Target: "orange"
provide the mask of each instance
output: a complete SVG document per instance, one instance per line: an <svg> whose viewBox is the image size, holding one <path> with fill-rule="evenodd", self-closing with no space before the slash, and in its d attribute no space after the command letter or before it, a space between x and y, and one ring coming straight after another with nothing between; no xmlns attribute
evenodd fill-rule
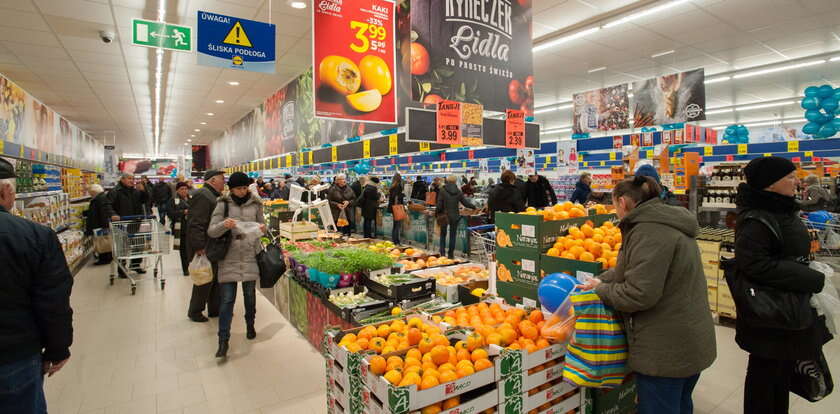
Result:
<svg viewBox="0 0 840 414"><path fill-rule="evenodd" d="M518 335L514 329L510 328L504 328L499 331L502 338L502 345L505 346L509 345L516 340Z"/></svg>
<svg viewBox="0 0 840 414"><path fill-rule="evenodd" d="M546 348L550 346L549 342L545 339L543 338L539 338L536 342L535 344L538 349L542 349Z"/></svg>
<svg viewBox="0 0 840 414"><path fill-rule="evenodd" d="M435 345L434 341L430 338L422 338L418 344L418 348L421 353L425 354L431 351L431 350Z"/></svg>
<svg viewBox="0 0 840 414"><path fill-rule="evenodd" d="M440 403L438 403L425 407L420 410L421 414L437 414L441 412L442 408ZM414 44L416 43L412 43L412 45Z"/></svg>
<svg viewBox="0 0 840 414"><path fill-rule="evenodd" d="M370 340L368 344L368 348L378 353L382 353L383 348L386 346L386 342L383 338L379 337L375 337Z"/></svg>
<svg viewBox="0 0 840 414"><path fill-rule="evenodd" d="M622 236L620 232L616 232L612 237L613 237L616 243L618 243L622 242Z"/></svg>
<svg viewBox="0 0 840 414"><path fill-rule="evenodd" d="M475 349L471 354L471 360L474 362L480 359L485 359L489 358L487 351L483 349Z"/></svg>
<svg viewBox="0 0 840 414"><path fill-rule="evenodd" d="M576 240L583 240L586 238L585 234L580 231L579 231L575 233L574 232L573 238Z"/></svg>
<svg viewBox="0 0 840 414"><path fill-rule="evenodd" d="M602 269L607 269L609 266L609 259L602 257L600 257L595 260L600 263Z"/></svg>
<svg viewBox="0 0 840 414"><path fill-rule="evenodd" d="M445 346L439 345L434 347L431 351L431 356L432 362L438 365L444 364L444 363L448 362L449 358L449 353Z"/></svg>
<svg viewBox="0 0 840 414"><path fill-rule="evenodd" d="M397 385L401 382L402 378L402 375L400 371L396 370L389 370L384 376L384 377L387 381L393 385Z"/></svg>
<svg viewBox="0 0 840 414"><path fill-rule="evenodd" d="M357 340L362 338L369 339L377 335L377 330L375 327L371 326L366 326L359 331L357 335L358 339Z"/></svg>
<svg viewBox="0 0 840 414"><path fill-rule="evenodd" d="M406 357L404 361L403 368L407 368L411 366L422 366L422 364L420 360L416 358L412 357Z"/></svg>
<svg viewBox="0 0 840 414"><path fill-rule="evenodd" d="M562 205L558 203L551 207L553 212L559 212L564 211Z"/></svg>
<svg viewBox="0 0 840 414"><path fill-rule="evenodd" d="M535 325L529 321L523 321L519 327L520 332L525 338L532 339L536 338L539 334Z"/></svg>
<svg viewBox="0 0 840 414"><path fill-rule="evenodd" d="M459 361L466 360L470 360L471 358L471 354L468 350L464 349L457 351L457 360Z"/></svg>
<svg viewBox="0 0 840 414"><path fill-rule="evenodd" d="M462 366L457 369L456 373L460 379L461 378L466 377L475 373L475 369L471 366Z"/></svg>
<svg viewBox="0 0 840 414"><path fill-rule="evenodd" d="M602 224L602 227L611 228L615 227L614 226L613 222L607 221Z"/></svg>
<svg viewBox="0 0 840 414"><path fill-rule="evenodd" d="M440 328L436 326L432 325L428 325L423 328L426 334L430 336L434 335L435 334L440 334L441 332Z"/></svg>
<svg viewBox="0 0 840 414"><path fill-rule="evenodd" d="M434 387L440 384L438 378L435 376L430 375L428 376L424 376L421 380L419 387L420 390L423 390Z"/></svg>
<svg viewBox="0 0 840 414"><path fill-rule="evenodd" d="M607 236L603 239L605 243L611 245L609 246L614 246L616 243L615 238L612 236Z"/></svg>
<svg viewBox="0 0 840 414"><path fill-rule="evenodd" d="M445 372L446 371L455 371L456 367L456 364L454 364L447 362L437 367L437 370L441 373Z"/></svg>
<svg viewBox="0 0 840 414"><path fill-rule="evenodd" d="M613 246L615 251L619 251L621 248L622 244L623 243L619 242L617 243Z"/></svg>
<svg viewBox="0 0 840 414"><path fill-rule="evenodd" d="M420 385L422 380L418 373L412 372L408 372L404 374L404 375L398 386L401 387L413 385Z"/></svg>
<svg viewBox="0 0 840 414"><path fill-rule="evenodd" d="M385 324L380 326L377 329L377 335L382 338L387 338L391 332L391 329L389 325Z"/></svg>
<svg viewBox="0 0 840 414"><path fill-rule="evenodd" d="M502 341L503 338L501 334L497 333L494 332L486 337L486 341L488 345L493 344L499 346L501 345Z"/></svg>
<svg viewBox="0 0 840 414"><path fill-rule="evenodd" d="M405 355L406 359L410 358L408 357L414 358L419 360L422 358L422 354L419 350L415 349L410 349Z"/></svg>
<svg viewBox="0 0 840 414"><path fill-rule="evenodd" d="M565 201L561 206L563 210L564 211L568 211L575 206L574 205L572 202L568 201Z"/></svg>
<svg viewBox="0 0 840 414"><path fill-rule="evenodd" d="M406 325L404 324L406 323L401 320L396 320L390 325L392 332L402 332L404 329Z"/></svg>
<svg viewBox="0 0 840 414"><path fill-rule="evenodd" d="M359 337L355 343L357 345L363 350L364 350L368 349L369 345L369 339L365 337Z"/></svg>
<svg viewBox="0 0 840 414"><path fill-rule="evenodd" d="M386 361L382 356L377 355L372 357L369 362L369 371L376 375L381 375L386 372Z"/></svg>
<svg viewBox="0 0 840 414"><path fill-rule="evenodd" d="M472 367L473 365L470 359L466 359L466 360L459 361L457 365L456 366L456 370L459 368L466 366Z"/></svg>
<svg viewBox="0 0 840 414"><path fill-rule="evenodd" d="M443 401L443 408L444 410L451 409L460 405L460 397L456 396Z"/></svg>
<svg viewBox="0 0 840 414"><path fill-rule="evenodd" d="M533 344L527 344L524 349L530 354L531 353L535 352L538 348Z"/></svg>
<svg viewBox="0 0 840 414"><path fill-rule="evenodd" d="M433 376L437 378L441 375L440 374L436 369L432 368L428 369L423 370L422 377L431 376Z"/></svg>
<svg viewBox="0 0 840 414"><path fill-rule="evenodd" d="M568 251L563 253L562 253L560 257L567 259L576 260L577 258L574 254Z"/></svg>
<svg viewBox="0 0 840 414"><path fill-rule="evenodd" d="M593 234L593 229L589 224L585 224L580 227L581 232L587 237L592 237L594 233Z"/></svg>
<svg viewBox="0 0 840 414"><path fill-rule="evenodd" d="M412 75L423 75L427 73L430 67L430 55L426 48L421 44L417 42L412 42L410 46L410 66Z"/></svg>
<svg viewBox="0 0 840 414"><path fill-rule="evenodd" d="M547 255L555 257L559 257L560 254L558 249L556 248L550 248L547 253Z"/></svg>
<svg viewBox="0 0 840 414"><path fill-rule="evenodd" d="M467 338L467 350L472 351L480 347L484 346L484 340L481 335L477 333L472 333Z"/></svg>
<svg viewBox="0 0 840 414"><path fill-rule="evenodd" d="M410 345L417 345L420 341L422 338L422 334L419 329L415 328L410 328L406 336Z"/></svg>
<svg viewBox="0 0 840 414"><path fill-rule="evenodd" d="M402 368L404 367L404 362L402 358L398 356L391 356L387 358L386 362L388 366L396 365L397 367Z"/></svg>
<svg viewBox="0 0 840 414"><path fill-rule="evenodd" d="M386 95L391 91L392 85L392 77L388 66L381 57L374 55L366 55L361 60L358 65L361 75L362 87L366 90L377 89L381 95Z"/></svg>
<svg viewBox="0 0 840 414"><path fill-rule="evenodd" d="M419 366L413 365L415 366L410 366L404 369L404 373L413 372L418 374L419 375L423 372L423 368Z"/></svg>
<svg viewBox="0 0 840 414"><path fill-rule="evenodd" d="M615 257L611 257L609 260L609 268L613 268L616 267L617 262L617 258Z"/></svg>
<svg viewBox="0 0 840 414"><path fill-rule="evenodd" d="M579 260L588 262L592 262L596 260L593 254L589 252L584 252L580 254L579 259Z"/></svg>
<svg viewBox="0 0 840 414"><path fill-rule="evenodd" d="M579 258L581 254L585 252L584 248L579 246L573 246L568 252L575 256L575 258Z"/></svg>
<svg viewBox="0 0 840 414"><path fill-rule="evenodd" d="M541 311L536 309L530 312L528 319L534 324L538 323L544 319L544 317Z"/></svg>
<svg viewBox="0 0 840 414"><path fill-rule="evenodd" d="M521 348L521 346L517 343L515 342L508 346L508 349L516 350L520 350Z"/></svg>
<svg viewBox="0 0 840 414"><path fill-rule="evenodd" d="M440 334L433 334L435 335L430 335L430 339L434 342L435 345L447 346L449 345L449 341L444 335Z"/></svg>
<svg viewBox="0 0 840 414"><path fill-rule="evenodd" d="M587 247L588 252L592 254L596 258L601 256L602 254L602 246L599 244L594 244L594 241L593 243L588 249Z"/></svg>
<svg viewBox="0 0 840 414"><path fill-rule="evenodd" d="M423 321L418 317L413 317L408 320L407 326L412 327L419 328L423 326Z"/></svg>
<svg viewBox="0 0 840 414"><path fill-rule="evenodd" d="M447 370L445 371L441 371L439 377L439 382L441 383L445 383L457 380L458 376L454 370Z"/></svg>
<svg viewBox="0 0 840 414"><path fill-rule="evenodd" d="M484 358L478 360L474 362L474 367L476 371L480 371L485 369L490 368L494 365L489 360L489 359Z"/></svg>
<svg viewBox="0 0 840 414"><path fill-rule="evenodd" d="M381 354L384 355L394 352L397 350L396 348L390 345L386 345L382 350Z"/></svg>
<svg viewBox="0 0 840 414"><path fill-rule="evenodd" d="M355 334L351 333L348 333L342 337L341 342L346 342L344 341L351 342L355 342L357 338Z"/></svg>
<svg viewBox="0 0 840 414"><path fill-rule="evenodd" d="M586 216L586 214L583 209L576 207L572 208L569 212L569 216L573 218Z"/></svg>
<svg viewBox="0 0 840 414"><path fill-rule="evenodd" d="M344 347L349 351L347 352L356 353L362 351L362 349L359 345L358 343L352 342L354 343L350 343Z"/></svg>

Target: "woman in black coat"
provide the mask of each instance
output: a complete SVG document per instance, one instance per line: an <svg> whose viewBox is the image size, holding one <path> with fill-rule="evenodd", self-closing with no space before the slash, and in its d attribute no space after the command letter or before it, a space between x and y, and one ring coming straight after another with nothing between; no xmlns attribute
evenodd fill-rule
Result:
<svg viewBox="0 0 840 414"><path fill-rule="evenodd" d="M393 205L402 205L405 209L405 204L402 179L399 173L395 173L389 190L388 199L388 209L393 215ZM400 245L400 232L402 225L402 221L398 221L394 220L392 228L392 242L396 245Z"/></svg>
<svg viewBox="0 0 840 414"><path fill-rule="evenodd" d="M500 184L495 185L489 196L488 200L489 218L492 224L494 221L496 211L507 212L520 212L525 210L525 201L522 194L515 185L516 177L514 173L509 170L505 170L501 175Z"/></svg>
<svg viewBox="0 0 840 414"><path fill-rule="evenodd" d="M168 211L172 233L175 240L175 248L179 250L183 275L188 277L189 273L189 260L186 243L187 218L190 197L188 192L189 188L186 182L181 182L176 185L176 193L175 197L169 200Z"/></svg>
<svg viewBox="0 0 840 414"><path fill-rule="evenodd" d="M89 207L86 213L86 221L85 234L89 236L94 235L94 230L99 229L109 230L110 217L106 206L109 202L107 198L107 194L99 184L92 184L89 189L89 193L92 198L90 202ZM112 252L102 252L97 254L97 261L93 264L98 265L110 264L112 260Z"/></svg>
<svg viewBox="0 0 840 414"><path fill-rule="evenodd" d="M362 216L364 219L363 227L364 231L364 237L369 238L373 238L375 235L375 226L376 216L381 198L378 188L379 179L376 177L370 177L362 191L361 196L357 199L356 204L361 208Z"/></svg>
<svg viewBox="0 0 840 414"><path fill-rule="evenodd" d="M821 292L826 277L820 272L809 268L810 240L807 230L798 216L799 206L795 198L798 181L793 163L781 157L762 157L753 160L744 169L747 182L739 186L737 199L738 217L736 228L736 277L747 279L754 283L785 291L808 293ZM745 383L744 402L744 413L788 413L789 394L795 362L799 360L813 360L819 357L822 347L831 337L825 325L825 319L814 314L815 323L803 330L791 330L756 327L738 318L736 322L736 343L750 354Z"/></svg>

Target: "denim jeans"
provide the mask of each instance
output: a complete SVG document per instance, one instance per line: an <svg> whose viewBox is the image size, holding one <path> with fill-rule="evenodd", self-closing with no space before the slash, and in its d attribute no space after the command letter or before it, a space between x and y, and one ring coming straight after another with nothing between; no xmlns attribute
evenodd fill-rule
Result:
<svg viewBox="0 0 840 414"><path fill-rule="evenodd" d="M449 224L445 226L441 226L440 231L440 253L442 257L445 253L450 258L454 258L454 251L456 246L457 232L458 225L460 218L454 221L449 220ZM446 252L446 245L447 227L449 230L449 244L448 255Z"/></svg>
<svg viewBox="0 0 840 414"><path fill-rule="evenodd" d="M648 376L636 373L638 400L638 414L693 414L692 392L699 379L699 374L685 378L672 378Z"/></svg>
<svg viewBox="0 0 840 414"><path fill-rule="evenodd" d="M402 225L402 221L394 221L393 223L392 234L392 241L395 245L399 245L401 244L400 237L400 233Z"/></svg>
<svg viewBox="0 0 840 414"><path fill-rule="evenodd" d="M45 397L43 387L42 358L40 354L36 354L30 357L6 364L0 366L0 412L5 413L36 414L47 413Z"/></svg>
<svg viewBox="0 0 840 414"><path fill-rule="evenodd" d="M363 226L364 230L364 237L369 238L374 238L375 236L375 218L364 218Z"/></svg>
<svg viewBox="0 0 840 414"><path fill-rule="evenodd" d="M230 332L233 315L233 310L236 298L237 288L237 282L219 283L220 297L219 330L218 335L220 340L229 340L230 336ZM253 324L256 312L255 305L255 291L256 281L250 281L246 282L242 282L245 311L245 319L247 324Z"/></svg>

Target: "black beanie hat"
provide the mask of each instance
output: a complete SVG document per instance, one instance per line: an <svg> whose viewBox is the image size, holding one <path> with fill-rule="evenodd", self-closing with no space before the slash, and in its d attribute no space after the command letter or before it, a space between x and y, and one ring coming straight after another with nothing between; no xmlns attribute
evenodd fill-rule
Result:
<svg viewBox="0 0 840 414"><path fill-rule="evenodd" d="M253 181L252 179L248 177L245 173L239 172L235 172L231 174L228 180L228 187L232 189L233 188L245 186L249 186Z"/></svg>
<svg viewBox="0 0 840 414"><path fill-rule="evenodd" d="M176 185L176 191L181 188L184 187L185 187L189 188L189 184L188 184L185 182L178 182Z"/></svg>
<svg viewBox="0 0 840 414"><path fill-rule="evenodd" d="M771 156L757 158L750 161L744 169L744 173L749 186L756 190L763 190L784 177L796 169L795 164L786 158Z"/></svg>

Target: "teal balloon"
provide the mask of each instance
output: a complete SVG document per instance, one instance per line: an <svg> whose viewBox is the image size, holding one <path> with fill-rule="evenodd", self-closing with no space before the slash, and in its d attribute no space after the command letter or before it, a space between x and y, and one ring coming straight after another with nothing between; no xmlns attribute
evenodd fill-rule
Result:
<svg viewBox="0 0 840 414"><path fill-rule="evenodd" d="M807 110L805 113L805 117L808 121L813 122L819 123L821 124L823 122L820 122L823 116L823 114L818 110L813 109L811 110Z"/></svg>
<svg viewBox="0 0 840 414"><path fill-rule="evenodd" d="M819 109L819 100L815 97L804 97L801 102L801 106L803 109L810 110L815 110Z"/></svg>
<svg viewBox="0 0 840 414"><path fill-rule="evenodd" d="M749 135L749 131L748 128L742 125L738 125L737 128L737 136L740 137L746 137Z"/></svg>
<svg viewBox="0 0 840 414"><path fill-rule="evenodd" d="M819 87L815 86L810 86L806 88L805 87L804 94L806 97L816 97L818 96L820 91Z"/></svg>
<svg viewBox="0 0 840 414"><path fill-rule="evenodd" d="M831 125L836 129L834 130L840 131L840 118L833 118L831 121Z"/></svg>
<svg viewBox="0 0 840 414"><path fill-rule="evenodd" d="M805 124L802 129L803 133L810 135L814 135L818 133L820 129L821 125L815 122L810 122L806 124Z"/></svg>
<svg viewBox="0 0 840 414"><path fill-rule="evenodd" d="M727 136L733 136L737 134L737 128L735 125L731 125L725 128L724 135Z"/></svg>
<svg viewBox="0 0 840 414"><path fill-rule="evenodd" d="M830 137L836 134L837 130L833 125L832 123L824 123L826 124L822 125L819 131L819 136L826 138Z"/></svg>
<svg viewBox="0 0 840 414"><path fill-rule="evenodd" d="M838 104L838 101L833 95L829 97L821 100L820 102L822 109L829 113L834 111L840 107L840 104Z"/></svg>
<svg viewBox="0 0 840 414"><path fill-rule="evenodd" d="M822 98L826 98L830 97L834 95L834 88L827 84L820 86L819 91L819 97Z"/></svg>

